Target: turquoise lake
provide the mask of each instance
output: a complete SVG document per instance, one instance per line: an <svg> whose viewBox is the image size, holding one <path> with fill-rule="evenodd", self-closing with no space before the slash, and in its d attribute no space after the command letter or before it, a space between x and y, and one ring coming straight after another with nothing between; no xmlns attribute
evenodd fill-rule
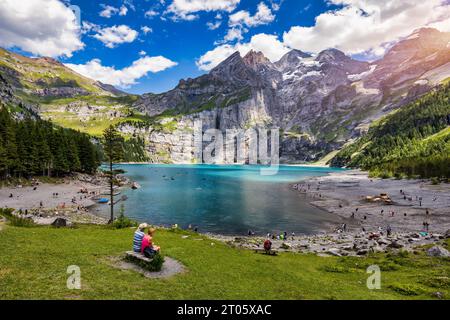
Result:
<svg viewBox="0 0 450 320"><path fill-rule="evenodd" d="M124 203L127 217L157 225L170 225L177 224L184 229L190 225L197 227L199 232L205 233L209 232L227 235L246 235L249 229L260 235L275 232L284 232L300 234L311 234L339 224L340 219L307 203L306 197L291 189L290 184L298 182L308 177L321 176L340 169L308 167L281 166L277 175L268 176L261 175L260 166L181 165L123 165L119 167L126 171L126 176L140 184L141 188L137 190L126 189L122 193L129 198ZM109 206L99 207L103 215L108 213ZM116 207L116 216L119 210L120 202Z"/></svg>

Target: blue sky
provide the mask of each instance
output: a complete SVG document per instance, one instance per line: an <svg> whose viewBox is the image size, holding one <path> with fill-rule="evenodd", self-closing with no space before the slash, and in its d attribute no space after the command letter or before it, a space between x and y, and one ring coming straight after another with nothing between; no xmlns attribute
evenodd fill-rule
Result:
<svg viewBox="0 0 450 320"><path fill-rule="evenodd" d="M298 49L315 54L330 47L335 47L356 58L370 60L382 56L393 42L410 34L414 29L425 26L435 27L443 31L450 31L450 13L449 0L429 0L419 2L415 0L184 0L31 0L24 1L0 0L0 46L31 56L53 56L75 70L91 78L112 84L130 93L164 92L175 87L180 79L198 76L208 71L229 55L237 50L243 55L251 49L263 52L270 60L275 61L292 49ZM81 14L81 29L69 8L70 4L79 7Z"/></svg>
<svg viewBox="0 0 450 320"><path fill-rule="evenodd" d="M82 21L88 21L93 23L107 26L124 24L135 30L140 30L142 26L148 26L153 30L146 35L140 34L137 40L131 43L124 43L112 49L108 48L96 39L89 36L83 37L87 47L70 58L63 61L78 64L85 63L94 57L101 59L102 65L115 66L117 70L126 67L135 60L139 58L139 52L143 50L151 56L160 55L178 63L178 65L158 73L151 73L140 79L139 83L126 90L135 93L160 92L169 90L177 85L180 79L191 77L196 77L206 72L198 68L195 61L206 52L215 48L214 42L222 40L229 28L224 17L229 13L220 11L202 12L195 21L173 20L169 18L164 21L157 16L151 18L145 17L145 11L152 10L161 13L168 6L161 6L157 0L141 1L133 1L134 9L129 9L126 16L114 15L109 18L104 18L99 15L103 8L100 4L89 0L72 0L71 3L80 7ZM276 34L281 35L292 26L300 23L306 26L313 25L315 16L331 8L322 1L298 0L286 0L282 4L273 23L257 26L244 35L244 41L250 39L252 35L260 33ZM254 13L257 5L262 1L244 0L237 6L235 11L244 10ZM224 20L218 29L208 30L207 22L215 23L217 14L221 14ZM100 3L119 8L124 4L121 0L103 1ZM270 1L265 2L270 6Z"/></svg>

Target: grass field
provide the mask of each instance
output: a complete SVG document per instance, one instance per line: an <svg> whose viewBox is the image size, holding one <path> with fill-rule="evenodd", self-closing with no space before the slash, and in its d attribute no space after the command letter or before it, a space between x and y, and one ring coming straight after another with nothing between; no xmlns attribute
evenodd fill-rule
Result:
<svg viewBox="0 0 450 320"><path fill-rule="evenodd" d="M439 291L448 298L450 294L450 260L426 257L425 253L392 255L384 254L366 258L319 257L314 255L283 253L275 258L229 247L222 243L191 233L187 239L181 238L188 233L181 231L159 230L154 241L163 247L163 253L180 261L187 267L187 272L169 279L149 279L132 271L124 271L111 266L113 257L119 257L130 248L133 230L129 229L117 230L102 226L82 226L60 229L45 227L20 228L3 224L0 228L0 299L433 299L433 293ZM366 267L373 264L379 265L382 271L382 290L369 290L366 286L367 275ZM81 268L82 290L70 290L66 288L67 268L72 264Z"/></svg>

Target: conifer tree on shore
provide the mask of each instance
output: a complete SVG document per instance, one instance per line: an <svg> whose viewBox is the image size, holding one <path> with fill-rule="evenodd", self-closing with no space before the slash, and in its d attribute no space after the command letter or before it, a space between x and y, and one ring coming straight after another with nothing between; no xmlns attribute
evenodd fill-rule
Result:
<svg viewBox="0 0 450 320"><path fill-rule="evenodd" d="M114 169L115 163L122 161L124 156L124 152L123 147L124 143L122 138L115 127L112 125L104 130L102 142L104 155L108 163L109 171L104 171L108 176L109 180L110 192L110 219L109 223L114 223L114 185L116 181L116 176L118 171Z"/></svg>

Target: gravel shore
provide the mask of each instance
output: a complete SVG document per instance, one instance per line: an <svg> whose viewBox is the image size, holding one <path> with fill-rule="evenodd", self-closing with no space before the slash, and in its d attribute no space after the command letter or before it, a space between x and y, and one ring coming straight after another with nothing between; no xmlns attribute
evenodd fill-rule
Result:
<svg viewBox="0 0 450 320"><path fill-rule="evenodd" d="M389 225L393 232L413 232L426 231L438 233L443 233L450 229L450 185L445 183L438 185L432 185L430 181L418 180L370 179L365 172L354 170L336 173L332 173L327 176L313 178L293 186L296 191L307 195L311 200L312 204L333 214L337 214L347 222L348 231L373 231L385 230ZM385 194L391 201L390 205L381 199L376 201L381 194ZM373 197L375 201L368 201L365 197ZM424 226L424 222L429 224L428 230Z"/></svg>
<svg viewBox="0 0 450 320"><path fill-rule="evenodd" d="M104 179L97 176L80 175L70 178L66 178L63 183L55 184L40 183L34 186L17 186L0 188L0 205L4 208L12 208L22 212L22 216L31 217L36 224L51 224L57 217L64 218L71 222L86 223L94 223L99 224L106 223L105 219L97 216L89 212L89 208L97 202L92 198L97 196L106 190L106 185ZM82 189L86 193L81 193Z"/></svg>
<svg viewBox="0 0 450 320"><path fill-rule="evenodd" d="M414 251L416 247L439 243L450 236L450 184L433 185L428 181L417 180L371 179L366 173L356 170L332 173L326 176L312 178L292 185L292 191L309 198L311 204L325 210L342 218L343 222L341 226L336 226L336 231L309 236L295 235L282 240L277 236L270 235L274 250L291 252L312 253L322 255L347 256L362 256L372 252L382 252L392 250ZM262 249L266 237L237 237L209 235L214 238L225 242L233 246L249 249Z"/></svg>

